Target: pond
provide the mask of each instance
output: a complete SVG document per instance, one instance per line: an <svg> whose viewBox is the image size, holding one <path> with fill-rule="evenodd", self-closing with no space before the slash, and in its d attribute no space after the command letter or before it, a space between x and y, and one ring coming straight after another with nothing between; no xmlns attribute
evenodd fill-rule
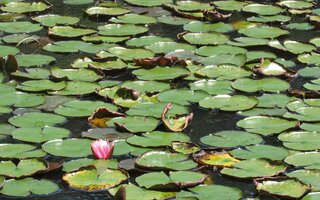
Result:
<svg viewBox="0 0 320 200"><path fill-rule="evenodd" d="M144 200L161 199L197 200L270 199L320 199L320 99L320 13L319 2L314 0L268 0L264 1L206 0L50 0L44 1L0 0L0 81L0 199L35 199L39 200L110 199ZM98 139L108 139L114 146L113 151L98 152L97 147L90 146Z"/></svg>

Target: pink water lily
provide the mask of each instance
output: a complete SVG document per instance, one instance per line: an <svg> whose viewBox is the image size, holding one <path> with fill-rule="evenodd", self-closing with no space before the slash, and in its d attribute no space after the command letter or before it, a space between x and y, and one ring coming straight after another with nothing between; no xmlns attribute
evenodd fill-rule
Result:
<svg viewBox="0 0 320 200"><path fill-rule="evenodd" d="M91 143L91 149L95 158L100 159L108 159L112 156L114 148L114 144L109 142L108 140L104 140L100 139Z"/></svg>

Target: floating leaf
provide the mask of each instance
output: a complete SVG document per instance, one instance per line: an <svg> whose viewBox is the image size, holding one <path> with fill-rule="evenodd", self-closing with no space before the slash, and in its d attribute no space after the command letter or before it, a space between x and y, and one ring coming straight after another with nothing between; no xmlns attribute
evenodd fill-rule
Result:
<svg viewBox="0 0 320 200"><path fill-rule="evenodd" d="M128 143L135 146L146 147L153 147L170 146L173 141L187 142L191 139L186 135L182 133L167 132L153 131L155 132L145 133L141 135L143 136L134 136L130 137L125 141Z"/></svg>
<svg viewBox="0 0 320 200"><path fill-rule="evenodd" d="M248 28L239 30L239 33L243 34L249 37L260 38L275 38L280 36L289 34L289 32L285 30L275 27L269 26L265 26L266 25L262 26L250 27Z"/></svg>
<svg viewBox="0 0 320 200"><path fill-rule="evenodd" d="M66 122L66 118L61 116L49 113L29 112L31 113L25 113L21 115L11 117L8 121L11 124L18 127L39 127L52 126L58 124L60 124Z"/></svg>
<svg viewBox="0 0 320 200"><path fill-rule="evenodd" d="M26 54L24 55L17 55L16 57L18 64L20 67L24 67L39 66L48 65L56 61L56 60L54 57L45 55L37 54Z"/></svg>
<svg viewBox="0 0 320 200"><path fill-rule="evenodd" d="M4 143L0 144L0 157L3 158L16 158L20 159L31 158L36 158L43 157L47 154L45 152L39 149L38 149L34 146L26 144L15 144Z"/></svg>
<svg viewBox="0 0 320 200"><path fill-rule="evenodd" d="M241 131L223 131L212 134L210 134L206 136L200 138L200 140L203 144L208 145L213 147L230 148L238 146L243 146L262 143L261 142L263 141L261 137L260 136Z"/></svg>
<svg viewBox="0 0 320 200"><path fill-rule="evenodd" d="M79 22L80 20L80 19L76 17L66 16L57 15L51 14L47 14L49 15L41 15L33 18L33 20L34 20L40 23L41 25L51 27L58 25L73 25Z"/></svg>
<svg viewBox="0 0 320 200"><path fill-rule="evenodd" d="M12 137L15 139L22 141L29 142L34 142L38 143L45 142L49 140L66 138L69 137L70 133L71 132L67 129L54 127L45 126L47 127L41 128L36 127L30 128L28 127L15 129L12 133Z"/></svg>
<svg viewBox="0 0 320 200"><path fill-rule="evenodd" d="M64 139L66 140L59 139L51 140L47 142L42 145L42 149L48 153L55 156L70 157L72 158L77 157L84 157L88 156L92 154L90 146L92 142L91 140L87 139L79 139L73 138L71 139Z"/></svg>
<svg viewBox="0 0 320 200"><path fill-rule="evenodd" d="M198 21L192 21L189 23L184 25L183 28L185 31L194 32L194 33L199 32L215 32L224 33L233 31L234 29L231 25L220 22L218 23L206 23ZM226 36L223 38L227 38ZM217 35L219 35L218 33Z"/></svg>
<svg viewBox="0 0 320 200"><path fill-rule="evenodd" d="M48 180L43 179L39 180L31 178L26 178L24 179L18 180L10 179L5 182L2 189L1 188L0 193L8 196L19 197L26 197L30 195L47 195L51 193L53 193L59 190L59 189L58 185Z"/></svg>
<svg viewBox="0 0 320 200"><path fill-rule="evenodd" d="M67 86L63 89L58 91L48 92L49 94L56 95L80 95L89 94L94 92L99 89L100 89L100 85L95 83L86 82L78 81L69 81L68 83L67 81Z"/></svg>
<svg viewBox="0 0 320 200"><path fill-rule="evenodd" d="M233 90L231 87L231 83L233 82L227 81L219 81L211 79L209 80L201 80L191 83L190 82L190 86L191 90L199 90L207 92L207 93L212 95L227 94L231 93Z"/></svg>
<svg viewBox="0 0 320 200"><path fill-rule="evenodd" d="M6 12L17 13L24 13L39 12L47 10L50 6L42 2L34 2L30 3L24 2L11 2L13 3L8 3L4 5L6 6L1 7L1 10Z"/></svg>
<svg viewBox="0 0 320 200"><path fill-rule="evenodd" d="M297 153L290 155L287 157L286 157L284 161L288 164L298 167L302 167L306 169L315 169L319 170L320 168L320 161L319 163L320 153L318 152L297 152Z"/></svg>
<svg viewBox="0 0 320 200"><path fill-rule="evenodd" d="M157 42L145 47L148 49L152 51L157 54L166 53L172 52L178 50L189 50L191 51L195 49L195 47L191 45L185 43L169 42Z"/></svg>
<svg viewBox="0 0 320 200"><path fill-rule="evenodd" d="M285 11L285 10L280 7L271 5L260 4L258 3L252 3L254 4L249 4L244 6L242 9L243 11L257 14L262 15L274 15L282 12Z"/></svg>
<svg viewBox="0 0 320 200"><path fill-rule="evenodd" d="M99 32L97 32L101 35L110 36L126 36L135 35L147 32L148 30L148 28L147 27L139 26L128 24L107 24L109 25L99 26L98 28Z"/></svg>
<svg viewBox="0 0 320 200"><path fill-rule="evenodd" d="M30 22L26 21L19 21L17 22L1 22L0 25L0 30L9 33L28 33L40 31L42 28L42 26L38 24L34 24Z"/></svg>
<svg viewBox="0 0 320 200"><path fill-rule="evenodd" d="M95 168L100 170L100 168L103 169L108 169L106 168L113 169L117 169L119 164L117 160L112 159L104 160L100 160L102 159L97 160L86 158L82 158L80 159L72 160L64 163L63 165L63 169L61 169L65 172L71 172L79 170L79 169L84 167L95 166Z"/></svg>
<svg viewBox="0 0 320 200"><path fill-rule="evenodd" d="M188 105L191 103L196 103L203 99L207 97L209 95L205 92L201 91L194 91L186 89L175 89L171 90L168 90L160 93L158 97L159 102L176 103L182 105Z"/></svg>
<svg viewBox="0 0 320 200"><path fill-rule="evenodd" d="M103 16L116 16L125 14L130 12L130 10L124 8L116 7L105 7L93 6L95 7L91 7L85 10L85 13L92 16L92 15Z"/></svg>
<svg viewBox="0 0 320 200"><path fill-rule="evenodd" d="M112 127L116 126L118 128L122 130L125 130L133 133L142 132L146 132L153 131L158 125L158 120L152 117L146 117L132 116L129 116L125 117L118 117L114 118L107 122L107 126L111 126Z"/></svg>
<svg viewBox="0 0 320 200"><path fill-rule="evenodd" d="M273 117L258 116L254 116L252 117L248 117L244 119L237 122L237 126L238 126L247 130L246 131L253 133L255 133L267 136L268 135L276 134L291 128L293 128L297 125L298 121L291 121L279 118Z"/></svg>
<svg viewBox="0 0 320 200"><path fill-rule="evenodd" d="M220 33L188 33L184 35L183 34L182 38L191 44L204 45L216 45L223 44L229 41L229 39L227 36Z"/></svg>
<svg viewBox="0 0 320 200"><path fill-rule="evenodd" d="M27 92L35 92L48 91L61 90L65 88L66 86L66 82L64 81L59 82L55 82L48 80L36 80L32 81L26 81L17 86L16 89L21 90Z"/></svg>
<svg viewBox="0 0 320 200"><path fill-rule="evenodd" d="M272 92L277 92L286 90L290 88L290 84L285 81L277 78L266 78L258 80L254 80L246 78L242 78L244 79L239 79L233 82L232 87L235 89L246 92L255 92L259 91Z"/></svg>
<svg viewBox="0 0 320 200"><path fill-rule="evenodd" d="M137 76L139 79L144 80L169 80L177 78L184 76L186 76L191 73L186 69L179 67L154 67L156 68L148 69L140 69L133 71L133 74Z"/></svg>
<svg viewBox="0 0 320 200"><path fill-rule="evenodd" d="M140 156L136 161L136 165L141 168L152 170L186 170L194 168L198 165L191 160L188 160L188 156L187 156L183 154L175 153L171 153L163 151L150 151Z"/></svg>
<svg viewBox="0 0 320 200"><path fill-rule="evenodd" d="M316 150L320 148L317 141L320 135L316 132L310 132L296 131L298 132L283 133L278 136L279 140L282 141L284 146L290 149L301 150Z"/></svg>
<svg viewBox="0 0 320 200"><path fill-rule="evenodd" d="M201 107L215 109L219 109L225 111L233 111L246 110L254 107L258 102L257 98L252 97L248 97L240 95L236 95L232 96L228 95L219 95L212 97L208 97L200 101L199 104Z"/></svg>
<svg viewBox="0 0 320 200"><path fill-rule="evenodd" d="M231 156L230 155L230 154L222 152L223 153L206 153L202 155L196 155L196 157L195 159L201 164L212 166L223 167L231 167L236 163L240 161L236 159Z"/></svg>
<svg viewBox="0 0 320 200"><path fill-rule="evenodd" d="M21 178L19 177L29 176L34 174L40 171L46 170L47 168L46 164L43 162L39 160L35 159L27 159L25 160L19 160L21 161L17 164L16 164L11 161L1 161L0 164L0 175L4 175L10 177L14 177Z"/></svg>
<svg viewBox="0 0 320 200"><path fill-rule="evenodd" d="M279 164L273 164L265 160L259 159L253 159L249 160L245 160L238 162L234 164L234 168L225 168L221 170L222 175L226 175L239 178L253 178L260 177L273 176L285 171L286 167L285 165Z"/></svg>
<svg viewBox="0 0 320 200"><path fill-rule="evenodd" d="M150 0L146 2L147 1L141 0L124 0L128 3L138 6L143 6L148 7L159 6L163 4L173 3L172 2L172 0Z"/></svg>
<svg viewBox="0 0 320 200"><path fill-rule="evenodd" d="M74 28L70 26L55 26L51 28L49 28L49 32L48 34L52 36L66 38L73 38L80 37L85 35L89 35L97 32L95 31L97 30L92 29L78 28Z"/></svg>

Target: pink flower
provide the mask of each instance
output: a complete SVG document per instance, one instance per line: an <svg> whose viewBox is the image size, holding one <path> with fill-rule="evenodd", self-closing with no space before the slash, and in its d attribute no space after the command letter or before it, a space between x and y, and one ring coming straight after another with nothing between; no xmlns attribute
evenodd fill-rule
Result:
<svg viewBox="0 0 320 200"><path fill-rule="evenodd" d="M106 140L98 139L100 140L95 140L95 141L91 143L91 149L95 158L100 159L108 159L112 156L114 148L114 144L108 142L110 141Z"/></svg>

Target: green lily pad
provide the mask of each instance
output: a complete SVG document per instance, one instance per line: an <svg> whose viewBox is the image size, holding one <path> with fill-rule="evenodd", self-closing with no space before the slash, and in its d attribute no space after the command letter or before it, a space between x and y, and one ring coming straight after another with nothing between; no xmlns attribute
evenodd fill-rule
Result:
<svg viewBox="0 0 320 200"><path fill-rule="evenodd" d="M54 111L57 114L69 117L87 117L91 115L94 111L100 107L106 107L111 110L115 112L118 108L115 106L111 104L100 101L79 100L73 100L75 101L70 101L56 108Z"/></svg>
<svg viewBox="0 0 320 200"><path fill-rule="evenodd" d="M125 0L127 3L138 6L151 7L155 6L159 6L163 4L173 3L172 2L172 0L151 0L147 1L141 0Z"/></svg>
<svg viewBox="0 0 320 200"><path fill-rule="evenodd" d="M63 81L59 82L55 82L48 80L33 80L31 81L26 81L17 86L16 89L21 90L27 92L37 92L46 91L61 90L66 87L66 82Z"/></svg>
<svg viewBox="0 0 320 200"><path fill-rule="evenodd" d="M33 18L33 20L37 21L39 23L44 26L52 27L58 25L73 25L79 22L80 20L80 19L76 17L66 16L57 15L51 14L47 14L49 15L41 15Z"/></svg>
<svg viewBox="0 0 320 200"><path fill-rule="evenodd" d="M38 24L34 24L28 21L19 21L17 22L1 22L0 25L0 31L3 31L9 33L28 33L40 31L43 27L42 26Z"/></svg>
<svg viewBox="0 0 320 200"><path fill-rule="evenodd" d="M210 134L206 136L200 138L200 141L204 144L209 146L216 147L229 148L239 146L243 146L261 143L263 140L260 136L242 131L222 131L212 134Z"/></svg>
<svg viewBox="0 0 320 200"><path fill-rule="evenodd" d="M32 195L47 195L55 192L59 190L59 186L51 181L43 179L39 180L31 178L26 178L24 179L18 180L10 179L5 182L2 189L1 188L0 193L8 196L19 197L26 197Z"/></svg>
<svg viewBox="0 0 320 200"><path fill-rule="evenodd" d="M9 124L5 123L4 124L0 124L0 139L7 138L9 136L11 136L12 131L16 130L15 129L15 127Z"/></svg>
<svg viewBox="0 0 320 200"><path fill-rule="evenodd" d="M237 114L244 116L255 116L259 115L264 116L278 116L280 117L284 115L287 111L286 109L276 108L252 108L254 109L243 111L239 111Z"/></svg>
<svg viewBox="0 0 320 200"><path fill-rule="evenodd" d="M31 113L25 113L21 115L11 117L8 121L11 124L18 127L39 127L41 128L47 126L52 126L66 122L66 118L61 116L49 113L29 112Z"/></svg>
<svg viewBox="0 0 320 200"><path fill-rule="evenodd" d="M20 77L30 79L46 79L48 78L50 74L50 70L49 70L45 68L26 68L25 71L19 71L21 70L12 73L11 75L15 76L16 77Z"/></svg>
<svg viewBox="0 0 320 200"><path fill-rule="evenodd" d="M5 12L16 13L26 13L37 12L41 12L46 10L51 7L50 6L42 2L34 2L30 3L24 2L13 2L11 3L4 4L6 5L2 7L1 6L1 10Z"/></svg>
<svg viewBox="0 0 320 200"><path fill-rule="evenodd" d="M311 132L297 131L298 132L283 133L278 136L279 140L282 141L284 146L290 149L299 150L316 150L320 148L318 143L317 140L319 140L320 133L315 132Z"/></svg>
<svg viewBox="0 0 320 200"><path fill-rule="evenodd" d="M282 160L289 155L289 152L285 149L281 147L277 147L268 145L256 145L252 146L246 146L245 149L240 148L230 151L230 154L235 157L241 159L261 159L259 158L274 160Z"/></svg>
<svg viewBox="0 0 320 200"><path fill-rule="evenodd" d="M47 154L45 152L40 149L37 149L36 146L31 145L27 144L16 144L2 143L4 144L0 144L0 151L1 149L0 157L3 158L16 158L20 159L31 158L38 158L43 157Z"/></svg>
<svg viewBox="0 0 320 200"><path fill-rule="evenodd" d="M162 16L157 18L158 22L165 24L173 25L177 26L186 24L194 20L180 17L172 16L162 15Z"/></svg>
<svg viewBox="0 0 320 200"><path fill-rule="evenodd" d="M285 171L286 167L285 165L281 164L273 164L265 160L261 159L252 159L250 160L245 160L238 162L233 165L236 168L225 168L221 170L221 174L239 178L255 178L260 177L273 176Z"/></svg>
<svg viewBox="0 0 320 200"><path fill-rule="evenodd" d="M176 5L173 5L173 7L181 11L191 12L192 11L210 10L214 9L213 8L210 4L206 3L199 2L195 1L180 1L176 2ZM171 4L167 4L170 5L171 7Z"/></svg>
<svg viewBox="0 0 320 200"><path fill-rule="evenodd" d="M286 10L281 8L281 7L270 5L261 4L257 3L252 3L254 4L249 4L244 6L242 9L243 11L257 14L262 15L273 15L278 14L285 11Z"/></svg>
<svg viewBox="0 0 320 200"><path fill-rule="evenodd" d="M233 80L249 76L253 73L235 65L227 64L223 64L221 65L209 65L196 71L196 75L197 74L201 76L204 76L218 80ZM214 59L218 62L222 62L221 61L217 60L225 57L231 58L237 58L230 55L220 55L218 56L214 56ZM245 62L245 58L244 57L243 62L241 63ZM208 63L212 61L214 61L211 59ZM213 58L213 57L209 57L207 58Z"/></svg>
<svg viewBox="0 0 320 200"><path fill-rule="evenodd" d="M252 117L248 117L244 119L237 122L237 126L243 128L247 131L253 133L255 133L267 136L268 135L277 134L288 129L293 128L297 125L298 121L291 121L279 118L273 117L258 116L254 116Z"/></svg>
<svg viewBox="0 0 320 200"><path fill-rule="evenodd" d="M197 103L201 100L209 96L208 95L206 92L200 91L194 91L186 89L174 89L172 90L168 90L160 93L158 97L158 100L161 102L174 103L182 105L190 105L190 103Z"/></svg>
<svg viewBox="0 0 320 200"><path fill-rule="evenodd" d="M142 132L146 132L153 131L158 126L159 120L155 119L157 118L149 117L132 116L128 116L126 117L118 117L114 118L107 122L107 126L113 127L115 126L123 130L126 130L132 133Z"/></svg>
<svg viewBox="0 0 320 200"><path fill-rule="evenodd" d="M105 7L93 6L95 7L91 7L85 10L85 13L92 16L92 15L105 16L114 16L123 15L130 12L130 10L124 8L116 7Z"/></svg>
<svg viewBox="0 0 320 200"><path fill-rule="evenodd" d="M291 23L285 26L290 29L301 30L311 30L315 28L315 26L308 23Z"/></svg>
<svg viewBox="0 0 320 200"><path fill-rule="evenodd" d="M182 38L191 44L202 45L217 45L227 43L229 40L228 36L225 35L221 33L188 33L184 35L183 34Z"/></svg>
<svg viewBox="0 0 320 200"><path fill-rule="evenodd" d="M27 54L23 55L17 55L16 58L17 61L19 66L22 67L26 67L39 66L48 65L56 61L56 60L54 57L45 55L37 54Z"/></svg>
<svg viewBox="0 0 320 200"><path fill-rule="evenodd" d="M303 63L305 63L311 65L319 65L320 58L320 54L319 54L312 52L311 53L307 53L301 54L298 56L298 60Z"/></svg>
<svg viewBox="0 0 320 200"><path fill-rule="evenodd" d="M281 180L273 179L261 179L263 180L258 180L255 182L256 186L256 189L261 192L264 192L271 195L275 195L280 197L293 198L300 198L309 190L308 186L300 182L293 179L279 179Z"/></svg>
<svg viewBox="0 0 320 200"><path fill-rule="evenodd" d="M52 52L65 53L69 53L78 52L80 48L81 48L87 44L88 43L86 43L82 41L71 40L69 41L61 41L48 44L42 48L44 49L44 50Z"/></svg>
<svg viewBox="0 0 320 200"><path fill-rule="evenodd" d="M119 163L117 160L113 159L104 160L100 159L96 160L87 158L82 158L80 159L72 160L64 163L63 166L62 170L65 172L71 172L79 170L79 169L84 167L95 166L95 168L100 170L100 168L103 169L109 168L110 169L118 169L118 165Z"/></svg>
<svg viewBox="0 0 320 200"><path fill-rule="evenodd" d="M94 0L63 0L63 3L69 5L82 5L93 4L94 2Z"/></svg>
<svg viewBox="0 0 320 200"><path fill-rule="evenodd" d="M157 36L144 36L137 38L133 38L127 41L126 44L127 45L129 46L140 47L151 45L158 42L173 42L173 40L169 38Z"/></svg>
<svg viewBox="0 0 320 200"><path fill-rule="evenodd" d="M188 170L197 167L197 164L191 160L188 160L188 156L187 156L183 154L175 153L171 153L163 151L150 151L138 157L135 163L138 167L145 169L154 170Z"/></svg>
<svg viewBox="0 0 320 200"><path fill-rule="evenodd" d="M291 20L291 17L284 15L279 14L279 15L263 16L257 16L259 17L254 16L247 19L247 21L252 22L259 22L263 23L272 22L286 22Z"/></svg>
<svg viewBox="0 0 320 200"><path fill-rule="evenodd" d="M228 94L233 92L233 90L231 86L232 81L219 81L211 79L209 80L201 80L191 83L190 84L190 89L196 91L194 90L199 90L204 91L211 95Z"/></svg>
<svg viewBox="0 0 320 200"><path fill-rule="evenodd" d="M296 178L300 181L306 184L311 186L312 190L317 191L320 189L320 181L319 183L320 178L320 174L318 170L305 170L301 169L301 170L292 171L292 172L285 174L288 176L292 178Z"/></svg>
<svg viewBox="0 0 320 200"><path fill-rule="evenodd" d="M59 139L51 140L47 142L42 145L42 149L48 153L55 156L70 157L72 158L77 157L84 157L88 156L92 154L90 146L92 142L91 140L87 139L79 139L73 138L71 139L64 139L66 140Z"/></svg>
<svg viewBox="0 0 320 200"><path fill-rule="evenodd" d="M286 90L290 88L290 87L289 83L283 80L276 78L265 78L258 80L254 80L246 78L242 78L244 79L239 79L233 82L232 87L235 89L246 92L256 92L260 91L271 92L277 92Z"/></svg>
<svg viewBox="0 0 320 200"><path fill-rule="evenodd" d="M146 147L154 147L171 146L172 141L189 142L190 138L186 135L182 133L167 132L153 131L155 132L145 133L141 135L143 136L134 136L130 137L125 141L128 143L135 146Z"/></svg>
<svg viewBox="0 0 320 200"><path fill-rule="evenodd" d="M22 33L23 34L13 34L7 35L1 38L1 40L7 44L17 44L21 42L24 44L28 44L34 42L36 38L37 39L41 38L40 37L35 35L30 35Z"/></svg>
<svg viewBox="0 0 320 200"><path fill-rule="evenodd" d="M246 54L247 52L247 50L243 48L224 44L225 45L209 46L203 46L199 48L195 51L195 53L201 56L210 56L228 54L234 55L241 54Z"/></svg>
<svg viewBox="0 0 320 200"><path fill-rule="evenodd" d="M289 34L289 32L287 31L276 27L268 26L263 25L263 26L250 27L248 28L239 30L239 33L243 34L249 37L260 38L275 38L280 36Z"/></svg>
<svg viewBox="0 0 320 200"><path fill-rule="evenodd" d="M97 32L101 35L110 36L128 36L140 34L144 33L148 31L148 28L146 27L129 24L107 24L109 25L99 26L98 28L99 32Z"/></svg>
<svg viewBox="0 0 320 200"><path fill-rule="evenodd" d="M111 47L113 48L109 48L108 50L111 54L115 55L124 60L129 60L145 58L153 57L154 55L154 53L152 51L144 49L130 49L122 47Z"/></svg>
<svg viewBox="0 0 320 200"><path fill-rule="evenodd" d="M114 61L100 62L94 62L90 63L90 67L101 70L109 71L110 70L122 70L127 68L128 67L126 63L119 59Z"/></svg>
<svg viewBox="0 0 320 200"><path fill-rule="evenodd" d="M68 83L67 81L67 86L63 89L58 91L48 92L49 94L56 95L81 95L93 93L97 90L100 89L100 85L96 83L85 82L81 81L69 81Z"/></svg>
<svg viewBox="0 0 320 200"><path fill-rule="evenodd" d="M154 67L156 68L148 69L139 69L132 72L135 75L141 80L170 80L181 77L189 75L191 73L187 69L179 67Z"/></svg>
<svg viewBox="0 0 320 200"><path fill-rule="evenodd" d="M55 139L60 139L69 137L70 133L71 132L67 129L54 127L45 126L47 127L41 128L35 127L31 128L28 127L15 129L12 133L12 137L15 139L22 141L39 143L44 142Z"/></svg>
<svg viewBox="0 0 320 200"><path fill-rule="evenodd" d="M125 172L118 170L108 169L102 170L104 171L99 171L96 169L84 169L82 170L68 173L63 176L63 179L69 186L70 187L83 190L89 191L93 191L111 188L115 186L120 184L128 178L128 176Z"/></svg>
<svg viewBox="0 0 320 200"><path fill-rule="evenodd" d="M32 175L36 173L47 169L47 167L45 163L37 159L26 159L24 160L19 160L21 161L17 164L16 164L11 161L1 161L0 164L0 175L4 175L8 177L14 177L18 178Z"/></svg>
<svg viewBox="0 0 320 200"><path fill-rule="evenodd" d="M166 53L172 52L178 50L191 50L189 51L195 50L195 47L191 45L183 43L171 42L157 42L145 47L148 49L152 51L157 54Z"/></svg>
<svg viewBox="0 0 320 200"><path fill-rule="evenodd" d="M234 29L231 25L224 23L221 22L217 23L206 23L199 21L192 21L189 23L184 25L183 28L186 31L197 33L198 32L212 32L225 33L233 31Z"/></svg>
<svg viewBox="0 0 320 200"><path fill-rule="evenodd" d="M289 52L290 50L290 52L295 54L299 54L307 52L310 52L316 49L316 47L310 44L307 44L295 41L290 40L286 40L285 42L284 40L284 45Z"/></svg>
<svg viewBox="0 0 320 200"><path fill-rule="evenodd" d="M51 28L49 28L49 32L48 34L52 36L66 38L73 38L80 37L85 35L89 35L97 32L93 29L79 28L74 28L70 26L55 26Z"/></svg>
<svg viewBox="0 0 320 200"><path fill-rule="evenodd" d="M133 146L128 144L125 140L116 140L114 143L114 150L113 155L117 156L126 155L139 156L149 151L154 150L150 148L145 148Z"/></svg>
<svg viewBox="0 0 320 200"><path fill-rule="evenodd" d="M125 81L127 82L123 82L121 86L122 87L130 89L143 93L147 92L150 93L160 92L165 90L170 89L170 85L167 83L160 82L156 81Z"/></svg>
<svg viewBox="0 0 320 200"><path fill-rule="evenodd" d="M288 97L287 95L281 94L263 94L262 96L258 97L259 102L257 105L257 107L268 108L275 108L273 107L285 108L287 104L291 101L293 101L296 99L293 97Z"/></svg>
<svg viewBox="0 0 320 200"><path fill-rule="evenodd" d="M247 37L236 37L238 38L233 38L234 41L229 41L228 44L241 47L252 46L267 45L269 41L268 39L257 38Z"/></svg>
<svg viewBox="0 0 320 200"><path fill-rule="evenodd" d="M91 35L87 36L83 36L81 39L86 42L99 43L116 43L125 41L131 38L128 36L119 37L107 36Z"/></svg>
<svg viewBox="0 0 320 200"><path fill-rule="evenodd" d="M161 118L162 113L167 103L157 102L159 103L145 102L144 103L138 104L129 109L126 113L127 114L131 116L143 116L148 117L148 116L157 118ZM172 109L168 111L168 114L172 116L176 115L180 115L187 114L189 113L188 107L184 106L178 104L174 104Z"/></svg>
<svg viewBox="0 0 320 200"><path fill-rule="evenodd" d="M153 24L157 22L157 20L153 17L145 15L133 14L125 14L127 15L120 16L116 18L112 18L108 21L115 23L133 24Z"/></svg>
<svg viewBox="0 0 320 200"><path fill-rule="evenodd" d="M242 194L241 190L235 187L232 187L220 185L213 184L215 185L202 185L192 188L189 189L189 191L182 191L178 193L177 194L177 199L192 199L207 200L211 200L213 196L218 199L221 200L240 199L242 198Z"/></svg>
<svg viewBox="0 0 320 200"><path fill-rule="evenodd" d="M287 157L286 157L284 161L288 164L298 167L302 167L306 169L315 169L319 170L320 168L320 161L319 163L320 153L318 152L297 152L297 153L290 155Z"/></svg>
<svg viewBox="0 0 320 200"><path fill-rule="evenodd" d="M227 54L223 54L219 55L215 55L207 57L204 57L198 61L206 66L210 66L216 70L220 70L224 71L222 72L219 73L223 73L224 76L228 76L228 74L227 70L235 70L235 67L238 67L238 70L242 70L244 71L246 70L239 68L244 65L247 59L246 55L244 54L229 55ZM237 73L233 73L233 75L229 75L230 76L234 77ZM242 74L245 72L239 72Z"/></svg>
<svg viewBox="0 0 320 200"><path fill-rule="evenodd" d="M186 188L201 184L205 179L207 176L201 173L188 171L176 171L178 172L170 171L168 176L163 172L155 172L144 174L140 176L135 179L135 180L141 188L142 187L149 189L166 188Z"/></svg>
<svg viewBox="0 0 320 200"><path fill-rule="evenodd" d="M312 3L312 2L303 1L291 0L285 0L280 2L279 1L279 5L289 7L287 8L296 9L303 9L310 8L314 6Z"/></svg>
<svg viewBox="0 0 320 200"><path fill-rule="evenodd" d="M51 69L51 75L56 78L61 79L66 78L71 81L82 81L93 82L103 78L104 76L104 74L98 71L96 71L89 69L62 69L58 67L54 67L52 68Z"/></svg>
<svg viewBox="0 0 320 200"><path fill-rule="evenodd" d="M216 95L218 96L208 97L200 101L199 104L201 107L215 109L219 109L225 111L234 111L247 110L253 108L258 102L258 100L254 97L250 97L239 95L229 96L231 95Z"/></svg>
<svg viewBox="0 0 320 200"><path fill-rule="evenodd" d="M8 46L2 45L0 45L0 57L4 57L10 55L10 54L14 55L18 53L19 53L19 49L18 49L15 47Z"/></svg>
<svg viewBox="0 0 320 200"><path fill-rule="evenodd" d="M320 78L320 73L319 71L320 67L307 67L300 69L298 72L299 75L305 77L311 77Z"/></svg>
<svg viewBox="0 0 320 200"><path fill-rule="evenodd" d="M175 193L173 192L164 192L152 190L149 190L141 188L133 184L124 184L126 185L121 185L120 189L121 188L124 188L126 195L126 200L134 200L138 199L140 200L161 199L165 199L170 198L175 196ZM111 193L114 197L119 189L119 187L118 187L107 190Z"/></svg>
<svg viewBox="0 0 320 200"><path fill-rule="evenodd" d="M244 5L248 4L248 2L244 2L232 0L227 0L229 1L214 1L213 4L218 7L218 8L222 10L233 11L237 11L241 10Z"/></svg>

